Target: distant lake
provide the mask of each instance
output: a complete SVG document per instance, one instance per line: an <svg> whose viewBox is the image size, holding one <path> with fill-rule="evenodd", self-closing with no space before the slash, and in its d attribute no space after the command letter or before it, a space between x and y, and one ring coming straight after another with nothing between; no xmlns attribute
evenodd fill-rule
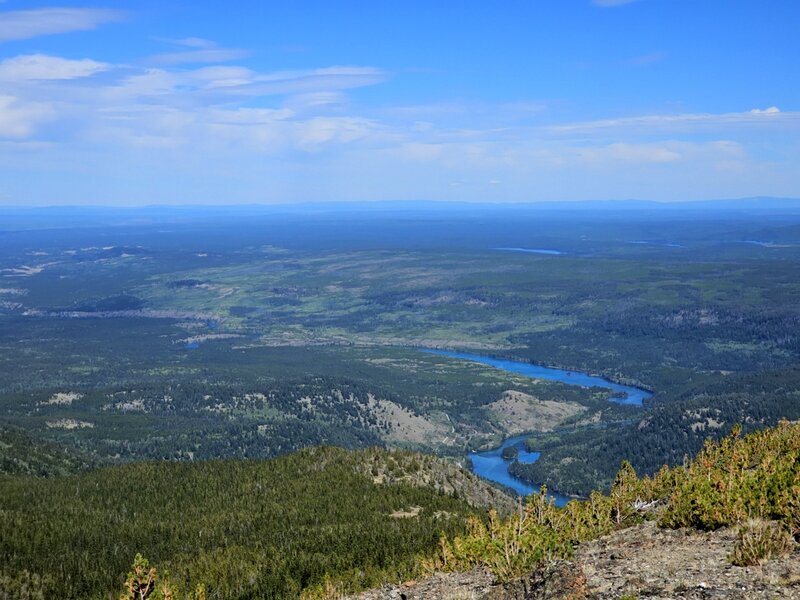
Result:
<svg viewBox="0 0 800 600"><path fill-rule="evenodd" d="M549 255L562 255L566 253L561 251L550 249L531 248L513 247L496 247L491 250L503 251L516 252L531 253Z"/></svg>
<svg viewBox="0 0 800 600"><path fill-rule="evenodd" d="M628 241L629 244L648 245L660 246L664 247L675 248L686 248L686 246L678 243L672 242L643 241L643 240Z"/></svg>
<svg viewBox="0 0 800 600"><path fill-rule="evenodd" d="M530 363L496 358L466 353L432 349L420 349L424 352L437 355L466 360L487 365L509 372L533 378L557 381L571 385L605 388L624 395L620 397L612 397L608 399L613 403L641 406L644 400L653 394L642 389L613 382L601 377L578 371L571 371L547 367Z"/></svg>
<svg viewBox="0 0 800 600"><path fill-rule="evenodd" d="M602 387L624 395L624 397L613 397L608 400L616 403L639 406L652 394L645 390L612 382L604 378L577 371L571 371L540 366L525 362L494 358L466 353L432 349L419 349L426 353L480 363L509 372L533 378L551 380L584 387ZM468 455L473 473L485 479L495 482L512 489L523 496L539 492L540 485L532 484L516 477L509 473L508 468L515 460L502 458L502 450L508 447L514 447L518 450L517 461L524 464L534 463L540 457L540 453L528 451L525 445L526 435L519 435L505 440L501 446L492 450L472 453ZM557 506L563 506L570 498L553 493Z"/></svg>
<svg viewBox="0 0 800 600"><path fill-rule="evenodd" d="M780 243L770 242L754 240L746 240L741 243L755 245L766 248L785 248L794 247L796 244Z"/></svg>

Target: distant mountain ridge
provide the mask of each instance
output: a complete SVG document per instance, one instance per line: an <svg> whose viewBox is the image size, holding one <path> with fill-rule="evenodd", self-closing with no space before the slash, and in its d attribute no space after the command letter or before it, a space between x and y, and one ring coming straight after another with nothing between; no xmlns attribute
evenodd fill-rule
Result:
<svg viewBox="0 0 800 600"><path fill-rule="evenodd" d="M214 214L222 212L233 212L245 214L313 210L333 211L358 209L368 211L393 210L423 210L428 209L447 210L455 208L494 209L565 210L591 208L599 209L626 210L703 207L750 209L770 209L792 207L800 207L800 198L765 196L711 199L693 199L670 201L635 199L610 199L510 202L443 201L423 200L397 200L306 202L290 203L190 204L94 205L60 204L28 206L11 204L0 207L0 213L47 213L67 215L81 212L110 213L150 213L163 215L196 211Z"/></svg>
<svg viewBox="0 0 800 600"><path fill-rule="evenodd" d="M184 223L264 217L285 217L309 215L337 217L438 216L480 217L489 215L540 214L552 217L591 213L604 217L635 215L674 218L684 214L694 219L703 216L800 215L800 198L765 197L706 200L693 200L669 202L632 199L614 200L549 201L522 203L495 203L452 201L383 201L286 203L260 204L101 206L59 205L30 207L14 205L0 206L0 232L46 228L95 227L114 225L142 225L170 223Z"/></svg>

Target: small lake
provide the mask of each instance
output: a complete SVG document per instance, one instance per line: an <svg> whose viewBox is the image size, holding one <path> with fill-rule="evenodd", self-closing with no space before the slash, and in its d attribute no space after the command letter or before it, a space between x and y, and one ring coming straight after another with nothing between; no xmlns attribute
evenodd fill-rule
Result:
<svg viewBox="0 0 800 600"><path fill-rule="evenodd" d="M746 240L741 243L755 245L766 248L787 248L794 247L796 244L780 243L770 242L754 240Z"/></svg>
<svg viewBox="0 0 800 600"><path fill-rule="evenodd" d="M551 380L584 387L599 387L612 390L624 396L610 398L610 401L622 404L641 406L644 400L652 395L649 391L638 388L615 383L601 377L581 372L545 367L524 362L501 359L466 353L432 349L420 349L422 352L480 363L509 372L533 378ZM540 457L540 453L527 451L525 440L530 436L522 434L505 440L501 446L488 451L474 452L468 455L473 473L485 479L495 482L512 489L522 496L538 493L540 486L522 480L512 475L507 469L515 459L504 459L501 452L506 448L515 447L518 452L516 460L521 463L528 464L535 462ZM559 507L569 501L568 497L550 493Z"/></svg>
<svg viewBox="0 0 800 600"><path fill-rule="evenodd" d="M666 247L671 248L679 248L683 249L687 246L674 242L665 242L651 241L636 240L627 242L630 244L645 245L650 245Z"/></svg>
<svg viewBox="0 0 800 600"><path fill-rule="evenodd" d="M566 253L556 250L550 249L530 248L514 247L496 247L491 250L515 252L530 253L549 255L562 255Z"/></svg>

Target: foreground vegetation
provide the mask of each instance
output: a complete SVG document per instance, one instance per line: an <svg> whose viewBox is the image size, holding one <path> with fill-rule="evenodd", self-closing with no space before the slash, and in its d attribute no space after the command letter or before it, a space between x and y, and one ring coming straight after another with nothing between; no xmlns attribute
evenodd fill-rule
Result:
<svg viewBox="0 0 800 600"><path fill-rule="evenodd" d="M800 425L783 422L776 428L742 436L738 430L720 442L709 441L695 459L679 467L661 469L654 477L639 478L628 462L621 466L609 495L594 491L586 501L574 501L559 509L543 495L533 495L509 517L491 510L488 515L459 499L458 486L448 495L402 483L430 481L417 475L433 472L431 459L408 453L354 452L322 447L267 462L229 461L194 464L150 463L102 469L82 475L48 480L19 477L0 479L4 501L0 530L0 553L4 558L0 579L5 597L116 598L122 589L128 599L145 589L154 599L199 600L206 598L332 598L344 592L440 570L468 570L478 566L489 568L501 582L527 574L544 560L571 556L577 544L652 518L665 528L689 527L706 530L739 525L741 538L729 561L746 566L793 551L800 532ZM444 468L445 479L454 480L454 471ZM135 555L135 564L125 580L128 565ZM70 556L69 560L52 560L52 556ZM374 483L392 479L392 486Z"/></svg>
<svg viewBox="0 0 800 600"><path fill-rule="evenodd" d="M524 575L545 559L570 557L576 544L599 537L649 518L656 518L660 526L673 528L686 527L708 530L729 526L741 526L739 544L730 559L734 564L748 565L792 551L794 547L793 537L800 540L800 425L784 421L778 427L741 437L739 428L721 442L707 441L702 451L688 464L672 468L664 467L653 477L638 478L630 463L623 464L608 495L592 492L587 501L573 501L561 510L543 495L531 496L517 514L504 520L491 513L488 525L476 517L469 520L467 534L441 538L437 555L425 562L429 570L466 570L479 566L490 568L501 581Z"/></svg>

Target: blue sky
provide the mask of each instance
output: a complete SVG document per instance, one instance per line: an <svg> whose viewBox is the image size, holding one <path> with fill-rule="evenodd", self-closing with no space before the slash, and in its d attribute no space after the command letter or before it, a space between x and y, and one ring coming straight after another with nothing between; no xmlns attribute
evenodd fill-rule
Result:
<svg viewBox="0 0 800 600"><path fill-rule="evenodd" d="M633 198L672 201L765 195L800 197L800 2L789 0L568 0L405 2L215 2L200 0L47 2L0 0L0 205L302 202L306 201L399 200L535 201Z"/></svg>

